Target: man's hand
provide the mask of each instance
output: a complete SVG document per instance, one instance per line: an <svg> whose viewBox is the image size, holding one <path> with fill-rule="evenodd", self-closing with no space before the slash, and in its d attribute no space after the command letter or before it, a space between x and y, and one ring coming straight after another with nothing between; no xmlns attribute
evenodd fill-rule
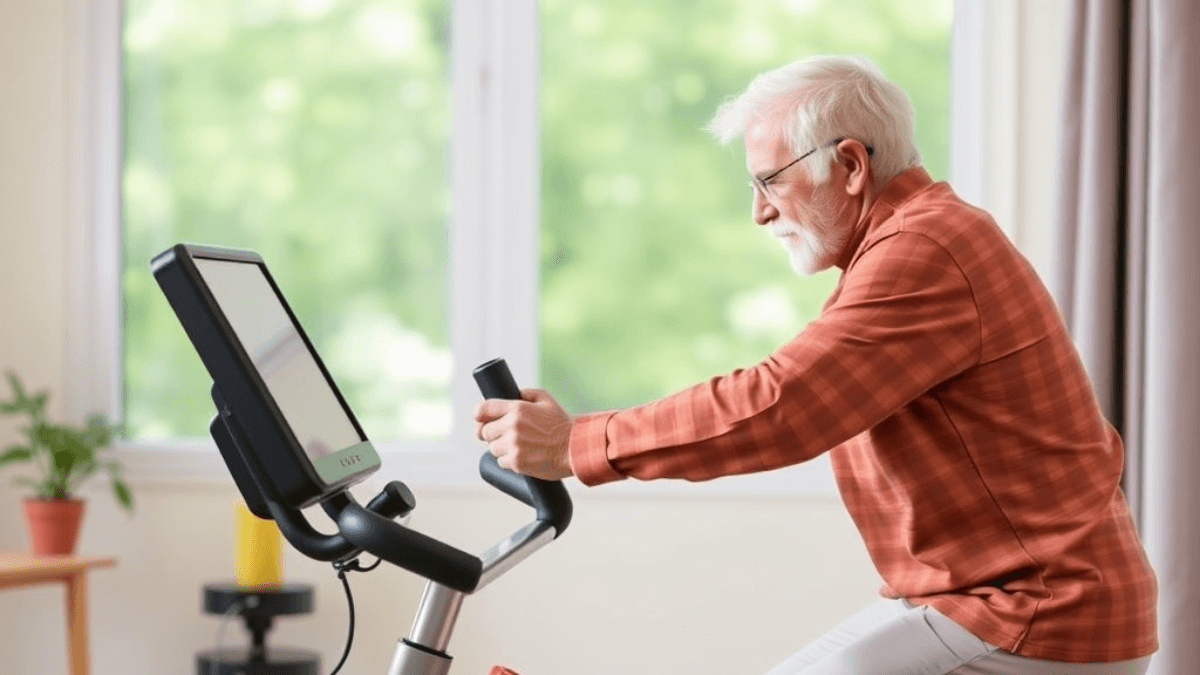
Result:
<svg viewBox="0 0 1200 675"><path fill-rule="evenodd" d="M558 480L573 475L569 460L568 445L573 419L548 391L529 387L521 390L522 400L489 399L482 402L475 409L474 418L477 423L476 437L486 443L501 467L522 474L549 480Z"/></svg>

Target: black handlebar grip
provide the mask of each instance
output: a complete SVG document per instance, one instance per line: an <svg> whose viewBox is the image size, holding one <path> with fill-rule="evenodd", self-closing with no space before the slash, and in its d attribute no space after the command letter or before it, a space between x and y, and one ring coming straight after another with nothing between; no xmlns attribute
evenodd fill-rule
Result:
<svg viewBox="0 0 1200 675"><path fill-rule="evenodd" d="M415 509L415 497L409 488L403 483L399 481L390 481L382 491L367 504L367 509L391 519L405 516Z"/></svg>
<svg viewBox="0 0 1200 675"><path fill-rule="evenodd" d="M532 497L524 476L500 467L497 458L489 452L484 452L480 458L479 467L480 476L488 483L511 497L523 502L528 506L533 507Z"/></svg>
<svg viewBox="0 0 1200 675"><path fill-rule="evenodd" d="M479 366L474 370L473 375L482 394L485 399L497 399L520 400L521 396L520 390L504 358L496 358Z"/></svg>
<svg viewBox="0 0 1200 675"><path fill-rule="evenodd" d="M556 537L561 535L570 523L573 507L569 494L561 481L550 481L514 473L499 466L495 457L486 451L480 459L480 474L485 481L505 493L534 508L537 513L537 520L549 523L554 527ZM473 375L485 399L496 398L500 399L517 400L521 398L520 391L504 359L497 358L481 365L474 370Z"/></svg>

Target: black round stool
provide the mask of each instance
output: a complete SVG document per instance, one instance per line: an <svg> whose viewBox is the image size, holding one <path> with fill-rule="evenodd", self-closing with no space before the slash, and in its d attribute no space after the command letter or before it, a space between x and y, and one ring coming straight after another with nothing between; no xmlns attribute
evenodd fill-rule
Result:
<svg viewBox="0 0 1200 675"><path fill-rule="evenodd" d="M205 585L203 596L203 608L206 613L216 615L235 613L241 615L252 638L250 646L215 649L197 653L197 675L318 675L319 657L317 653L306 650L265 646L265 638L276 616L308 614L313 609L313 589L310 585L286 584L275 587L255 589L243 588L231 583Z"/></svg>

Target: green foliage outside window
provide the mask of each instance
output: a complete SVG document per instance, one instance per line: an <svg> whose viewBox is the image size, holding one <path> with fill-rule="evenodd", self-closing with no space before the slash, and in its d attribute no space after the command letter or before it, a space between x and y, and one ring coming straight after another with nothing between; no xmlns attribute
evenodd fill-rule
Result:
<svg viewBox="0 0 1200 675"><path fill-rule="evenodd" d="M755 75L799 58L824 53L866 54L907 91L915 106L918 143L932 176L945 178L948 153L949 0L842 0L791 2L688 0L661 2L582 2L547 0L542 3L542 96L541 339L543 383L574 413L637 404L726 371L755 364L814 318L836 282L837 270L804 279L792 273L782 248L751 221L751 198L741 144L722 149L703 129L722 101L741 92Z"/></svg>
<svg viewBox="0 0 1200 675"><path fill-rule="evenodd" d="M449 3L433 0L126 0L124 33L123 286L125 301L125 426L132 437L204 436L211 411L207 376L148 271L150 257L179 241L253 248L261 253L372 438L442 437L450 431L450 380L463 374L449 352L448 147L451 130ZM950 0L607 0L543 0L541 8L541 252L540 338L542 382L574 412L636 404L762 358L813 319L836 280L836 272L797 278L779 245L752 223L742 150L718 146L702 129L722 100L741 91L756 73L817 53L865 53L908 91L916 107L918 140L927 166L937 179L946 176Z"/></svg>
<svg viewBox="0 0 1200 675"><path fill-rule="evenodd" d="M437 0L305 2L274 0L126 0L124 33L125 123L123 186L126 423L132 437L207 436L209 379L148 270L151 257L179 240L259 250L370 436L382 438L443 436L448 430L450 377L447 317L448 204L447 163L450 115L447 7Z"/></svg>

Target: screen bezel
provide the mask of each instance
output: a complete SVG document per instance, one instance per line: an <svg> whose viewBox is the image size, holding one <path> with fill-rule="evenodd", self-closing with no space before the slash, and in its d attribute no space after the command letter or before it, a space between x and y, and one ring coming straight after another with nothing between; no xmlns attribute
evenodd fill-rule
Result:
<svg viewBox="0 0 1200 675"><path fill-rule="evenodd" d="M309 506L362 480L379 468L379 458L357 419L260 255L253 251L191 244L179 244L157 256L152 263L152 268L218 390L231 410L217 412L234 417L250 447L241 452L247 463L254 462L254 473L269 484L260 486L268 495L297 508ZM359 438L355 468L331 480L324 477L304 450L194 260L203 259L254 265L258 267Z"/></svg>

